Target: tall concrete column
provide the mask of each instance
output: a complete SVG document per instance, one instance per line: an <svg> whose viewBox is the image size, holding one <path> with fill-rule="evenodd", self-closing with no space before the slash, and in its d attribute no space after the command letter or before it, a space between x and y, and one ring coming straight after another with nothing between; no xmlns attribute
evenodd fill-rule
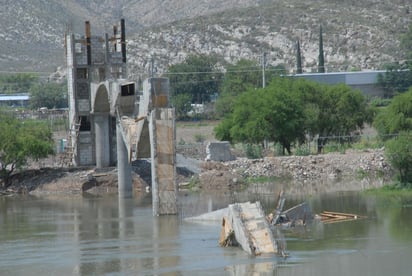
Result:
<svg viewBox="0 0 412 276"><path fill-rule="evenodd" d="M151 112L149 120L149 129L151 149L152 175L152 191L153 213L155 216L162 215L168 215L177 214L177 196L176 167L175 144L175 132L174 109L166 108L156 108Z"/></svg>
<svg viewBox="0 0 412 276"><path fill-rule="evenodd" d="M117 150L117 159L118 181L118 194L120 198L127 197L131 197L133 188L132 179L132 168L130 162L129 164L127 147L123 139L120 123L117 121L116 128Z"/></svg>
<svg viewBox="0 0 412 276"><path fill-rule="evenodd" d="M94 118L95 130L95 134L96 156L96 168L102 168L110 166L110 153L109 130L109 114L95 114Z"/></svg>

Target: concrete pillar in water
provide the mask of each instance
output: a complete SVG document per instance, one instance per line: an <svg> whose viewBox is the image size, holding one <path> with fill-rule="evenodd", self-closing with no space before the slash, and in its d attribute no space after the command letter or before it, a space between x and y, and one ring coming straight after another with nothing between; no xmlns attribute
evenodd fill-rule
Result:
<svg viewBox="0 0 412 276"><path fill-rule="evenodd" d="M110 166L110 154L109 131L109 114L95 114L94 118L95 130L96 157L96 168L102 168Z"/></svg>
<svg viewBox="0 0 412 276"><path fill-rule="evenodd" d="M128 153L126 145L123 139L121 130L121 126L118 121L116 125L117 153L117 159L118 181L118 194L120 198L127 197L131 197L133 188L132 179L132 168L129 162L128 157Z"/></svg>
<svg viewBox="0 0 412 276"><path fill-rule="evenodd" d="M152 174L152 189L153 213L155 216L160 215L168 215L177 214L177 194L176 169L175 146L175 132L174 109L166 108L156 108L151 112L149 124L150 142L151 146Z"/></svg>

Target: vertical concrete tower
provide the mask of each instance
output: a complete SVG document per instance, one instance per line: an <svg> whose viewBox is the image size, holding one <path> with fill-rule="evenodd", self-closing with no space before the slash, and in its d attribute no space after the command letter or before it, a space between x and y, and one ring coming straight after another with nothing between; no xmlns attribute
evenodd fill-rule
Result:
<svg viewBox="0 0 412 276"><path fill-rule="evenodd" d="M89 22L85 21L85 36L80 36L70 32L66 33L66 53L69 105L70 140L68 145L71 149L71 160L74 166L95 165L99 168L112 165L117 161L116 150L116 114L112 111L114 104L111 95L112 91L119 90L119 85L112 87L119 80L126 78L126 55L125 32L125 23L123 18L118 26L113 26L113 35L91 36L91 27Z"/></svg>

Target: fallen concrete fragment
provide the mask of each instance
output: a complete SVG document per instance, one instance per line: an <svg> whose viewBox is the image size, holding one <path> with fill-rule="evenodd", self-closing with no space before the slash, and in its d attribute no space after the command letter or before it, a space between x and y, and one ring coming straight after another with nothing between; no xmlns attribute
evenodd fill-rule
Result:
<svg viewBox="0 0 412 276"><path fill-rule="evenodd" d="M277 245L259 201L255 203L245 202L247 203L237 203L229 205L229 209L228 216L223 218L221 238L219 242L221 246L226 246L238 244L242 247L242 249L251 255L256 256L267 253L278 253L278 249Z"/></svg>

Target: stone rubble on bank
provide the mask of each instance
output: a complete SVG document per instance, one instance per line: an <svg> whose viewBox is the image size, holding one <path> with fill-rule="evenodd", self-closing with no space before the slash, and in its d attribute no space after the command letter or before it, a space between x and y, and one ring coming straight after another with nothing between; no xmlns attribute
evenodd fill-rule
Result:
<svg viewBox="0 0 412 276"><path fill-rule="evenodd" d="M385 175L391 175L392 171L389 164L386 163L383 149L378 150L358 151L349 151L345 154L337 153L332 153L319 155L299 156L266 157L262 159L252 159L240 158L234 161L224 163L230 168L235 171L240 172L242 176L246 178L253 177L292 177L293 179L306 180L325 178L334 179L339 177L352 176L357 176L382 177Z"/></svg>
<svg viewBox="0 0 412 276"><path fill-rule="evenodd" d="M331 153L319 155L296 156L267 157L260 159L255 159L239 158L233 161L223 162L205 162L202 168L202 172L198 175L203 188L211 189L215 186L221 187L222 186L230 187L239 182L239 179L261 178L282 178L289 179L296 183L325 183L338 182L342 180L359 183L347 188L351 189L357 185L362 189L381 186L385 183L390 183L393 174L393 170L385 160L383 149L359 151L351 150L343 154L339 153Z"/></svg>

